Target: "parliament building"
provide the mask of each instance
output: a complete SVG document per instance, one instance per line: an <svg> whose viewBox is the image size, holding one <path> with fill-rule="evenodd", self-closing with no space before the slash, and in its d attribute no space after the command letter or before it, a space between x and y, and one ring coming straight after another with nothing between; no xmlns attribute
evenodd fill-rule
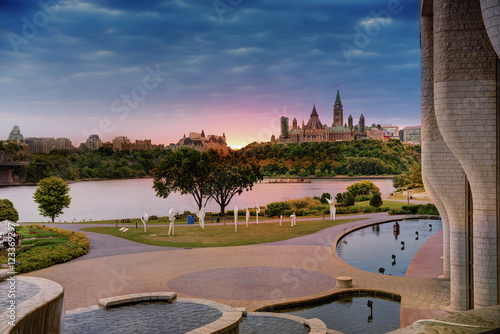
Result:
<svg viewBox="0 0 500 334"><path fill-rule="evenodd" d="M281 135L276 139L274 135L270 138L272 143L294 143L309 142L332 141L347 141L354 140L355 136L361 138L369 136L373 138L383 136L383 131L374 125L370 128L365 128L365 117L361 115L357 126L353 126L353 117L349 115L347 124L344 123L343 112L343 106L340 97L338 89L333 110L333 122L331 127L322 123L314 105L309 121L305 124L302 120L302 127L298 126L296 118L293 119L291 128L289 127L289 117L281 117Z"/></svg>

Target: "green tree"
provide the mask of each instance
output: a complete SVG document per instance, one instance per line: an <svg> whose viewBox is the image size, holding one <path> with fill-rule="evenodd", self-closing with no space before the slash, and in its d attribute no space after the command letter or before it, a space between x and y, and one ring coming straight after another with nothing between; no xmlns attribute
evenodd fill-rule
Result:
<svg viewBox="0 0 500 334"><path fill-rule="evenodd" d="M379 189L373 182L369 181L363 181L352 184L348 188L347 186L347 191L355 196L366 195L372 195L378 193L379 193Z"/></svg>
<svg viewBox="0 0 500 334"><path fill-rule="evenodd" d="M63 213L63 208L68 208L71 202L71 198L68 194L70 189L68 185L59 177L51 176L40 181L36 190L33 196L34 200L38 205L39 210L42 215L51 218L53 223L56 217Z"/></svg>
<svg viewBox="0 0 500 334"><path fill-rule="evenodd" d="M383 203L380 193L375 193L370 200L369 205L375 207L380 207Z"/></svg>
<svg viewBox="0 0 500 334"><path fill-rule="evenodd" d="M167 198L172 192L179 192L184 195L188 194L192 195L199 209L205 205L210 197L210 190L209 179L212 173L211 164L207 153L203 153L191 148L182 148L172 152L170 151L158 164L152 171L153 177L153 187L156 192L156 196L163 198Z"/></svg>
<svg viewBox="0 0 500 334"><path fill-rule="evenodd" d="M328 193L323 193L320 198L320 202L323 204L327 204L328 203L327 198L330 199L333 197Z"/></svg>
<svg viewBox="0 0 500 334"><path fill-rule="evenodd" d="M9 220L13 222L17 222L19 219L18 212L11 201L7 199L0 199L0 221Z"/></svg>
<svg viewBox="0 0 500 334"><path fill-rule="evenodd" d="M259 165L255 163L249 163L245 157L235 153L230 153L224 156L212 149L209 153L210 156L212 172L209 179L211 197L219 204L221 216L225 214L225 208L236 194L240 195L245 191L251 190L255 182L263 180Z"/></svg>

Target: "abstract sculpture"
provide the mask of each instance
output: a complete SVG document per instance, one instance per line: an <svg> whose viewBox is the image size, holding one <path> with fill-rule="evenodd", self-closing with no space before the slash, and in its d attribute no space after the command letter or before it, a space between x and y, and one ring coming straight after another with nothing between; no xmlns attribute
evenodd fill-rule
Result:
<svg viewBox="0 0 500 334"><path fill-rule="evenodd" d="M248 229L248 224L250 216L250 213L248 207L246 210L246 226Z"/></svg>
<svg viewBox="0 0 500 334"><path fill-rule="evenodd" d="M234 220L235 228L235 232L237 232L237 226L238 212L238 208L235 204L234 213Z"/></svg>
<svg viewBox="0 0 500 334"><path fill-rule="evenodd" d="M169 237L172 231L172 235L175 235L174 228L174 223L175 219L174 208L171 208L169 212L169 216L170 222L168 235Z"/></svg>
<svg viewBox="0 0 500 334"><path fill-rule="evenodd" d="M148 214L146 213L145 212L142 218L141 216L141 220L144 226L144 232L146 232L146 223L148 222L149 218Z"/></svg>
<svg viewBox="0 0 500 334"><path fill-rule="evenodd" d="M280 226L282 226L282 221L283 215L280 215Z"/></svg>
<svg viewBox="0 0 500 334"><path fill-rule="evenodd" d="M291 220L291 225L292 227L296 225L296 216L295 212L290 216Z"/></svg>
<svg viewBox="0 0 500 334"><path fill-rule="evenodd" d="M256 204L256 224L258 224L258 219L260 211L261 211L259 206L257 205L257 201Z"/></svg>
<svg viewBox="0 0 500 334"><path fill-rule="evenodd" d="M203 207L197 211L196 214L199 220L199 224L202 229L204 229L204 225L205 211L204 207Z"/></svg>
<svg viewBox="0 0 500 334"><path fill-rule="evenodd" d="M334 196L332 200L332 198L326 198L326 199L330 206L330 217L332 221L335 221L335 216L336 212L335 203L336 201Z"/></svg>

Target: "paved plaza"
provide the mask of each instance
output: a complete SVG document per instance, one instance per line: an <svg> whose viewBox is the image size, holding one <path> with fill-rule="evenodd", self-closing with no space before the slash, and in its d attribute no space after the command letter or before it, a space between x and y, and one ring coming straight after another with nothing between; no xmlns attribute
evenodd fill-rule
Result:
<svg viewBox="0 0 500 334"><path fill-rule="evenodd" d="M78 259L26 274L52 280L61 284L65 290L65 307L69 310L96 305L99 299L126 294L161 291L174 291L181 297L201 298L216 301L235 307L246 307L249 312L269 306L322 298L342 290L336 283L336 276L352 276L353 289L368 289L401 295L401 326L408 326L418 319L439 317L447 314L443 309L450 304L449 281L437 278L442 274L442 231L438 232L420 248L408 270L406 277L389 276L365 272L347 265L336 254L334 241L347 230L367 224L398 219L404 216L388 216L386 212L348 217L364 219L328 228L313 234L288 240L258 245L190 249L150 246L107 235L85 232L91 242L91 252ZM92 225L86 224L55 224L60 228L75 230Z"/></svg>

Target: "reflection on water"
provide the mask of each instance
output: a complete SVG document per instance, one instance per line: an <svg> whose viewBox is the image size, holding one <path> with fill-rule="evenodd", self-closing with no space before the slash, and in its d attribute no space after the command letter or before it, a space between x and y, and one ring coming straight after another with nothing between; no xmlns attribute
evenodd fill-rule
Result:
<svg viewBox="0 0 500 334"><path fill-rule="evenodd" d="M400 324L400 303L396 300L370 295L361 297L361 296L346 295L337 300L318 305L303 306L299 308L282 310L277 312L285 313L309 319L314 318L318 318L324 322L328 328L347 334L354 333L386 333L398 329Z"/></svg>
<svg viewBox="0 0 500 334"><path fill-rule="evenodd" d="M443 223L439 220L404 220L396 224L395 222L373 225L350 233L341 239L337 245L337 254L348 264L361 270L388 275L399 276L405 276L406 271L418 249L435 233L441 230Z"/></svg>
<svg viewBox="0 0 500 334"><path fill-rule="evenodd" d="M298 322L292 320L280 318L264 316L248 315L247 317L243 317L242 321L240 325L240 334L259 334L263 333L284 334L305 334L309 333L309 329L302 324Z"/></svg>
<svg viewBox="0 0 500 334"><path fill-rule="evenodd" d="M65 317L64 328L63 334L89 334L102 333L111 334L134 333L164 333L179 334L188 332L212 322L216 320L222 316L222 312L212 307L196 303L182 302L177 301L173 303L159 302L136 304L107 309L101 309L70 315Z"/></svg>
<svg viewBox="0 0 500 334"><path fill-rule="evenodd" d="M191 196L176 193L172 194L166 199L156 197L152 187L153 179L134 179L132 180L113 180L72 183L70 193L72 200L70 208L64 210L64 214L57 218L56 221L74 221L112 219L141 217L145 212L150 215L167 216L169 211L173 206L178 212L198 210ZM313 179L311 183L282 183L272 184L264 182L254 185L253 190L234 197L227 209L232 210L236 204L240 209L254 207L256 202L260 205L265 205L271 202L281 201L308 196L320 196L324 191L334 195L339 192L345 192L348 186L361 180ZM32 186L24 186L20 187L0 187L0 198L11 200L18 211L21 222L47 221L48 219L40 216L32 197L36 187ZM388 179L370 180L379 187L382 193L388 193L393 191L392 180ZM212 200L207 207L207 212L218 212L220 207Z"/></svg>

